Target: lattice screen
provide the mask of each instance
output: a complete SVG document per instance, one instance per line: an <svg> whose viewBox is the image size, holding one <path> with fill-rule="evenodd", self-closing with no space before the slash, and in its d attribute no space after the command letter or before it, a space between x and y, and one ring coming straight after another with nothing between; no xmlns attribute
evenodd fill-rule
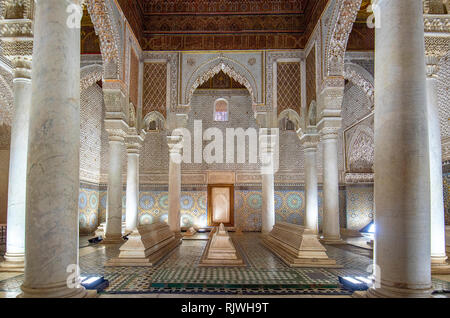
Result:
<svg viewBox="0 0 450 318"><path fill-rule="evenodd" d="M277 98L278 114L287 109L292 109L296 111L300 114L301 104L301 68L299 62L283 62L277 64Z"/></svg>
<svg viewBox="0 0 450 318"><path fill-rule="evenodd" d="M145 63L144 66L143 99L143 116L152 111L159 111L162 115L166 116L166 101L167 79L167 67L166 63Z"/></svg>

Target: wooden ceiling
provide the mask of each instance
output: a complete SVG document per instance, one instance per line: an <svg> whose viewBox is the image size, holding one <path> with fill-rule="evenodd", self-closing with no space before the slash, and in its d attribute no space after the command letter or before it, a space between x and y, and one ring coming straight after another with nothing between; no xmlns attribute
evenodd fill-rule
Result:
<svg viewBox="0 0 450 318"><path fill-rule="evenodd" d="M237 49L298 49L304 47L326 5L329 0L144 0L140 1L130 0L117 0L144 50L214 50Z"/></svg>
<svg viewBox="0 0 450 318"><path fill-rule="evenodd" d="M138 0L117 0L137 38L143 50L149 51L156 50L166 51L175 50L243 50L276 49L300 49L304 48L328 1L329 0ZM349 38L347 49L351 51L374 51L374 29L367 28L366 22L371 13L367 13L367 8L370 4L370 0L363 0L352 32ZM87 11L85 11L82 22L82 54L100 54L99 42Z"/></svg>

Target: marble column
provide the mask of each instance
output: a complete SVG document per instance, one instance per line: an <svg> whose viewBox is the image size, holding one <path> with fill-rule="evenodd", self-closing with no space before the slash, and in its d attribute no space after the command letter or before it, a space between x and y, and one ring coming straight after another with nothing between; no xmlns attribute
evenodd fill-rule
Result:
<svg viewBox="0 0 450 318"><path fill-rule="evenodd" d="M175 232L177 234L181 233L180 220L180 208L181 186L181 172L182 140L183 142L182 136L168 136L167 138L169 149L169 184L168 195L169 199L168 210L168 223L171 231Z"/></svg>
<svg viewBox="0 0 450 318"><path fill-rule="evenodd" d="M337 148L338 138L336 130L324 131L321 136L321 140L323 148L323 235L322 242L326 244L340 244L345 243L341 238L340 233L339 210L339 186Z"/></svg>
<svg viewBox="0 0 450 318"><path fill-rule="evenodd" d="M316 163L317 148L319 136L317 135L305 135L300 139L303 145L305 162L305 196L306 202L305 219L304 223L305 227L316 232L318 235L318 183Z"/></svg>
<svg viewBox="0 0 450 318"><path fill-rule="evenodd" d="M86 295L86 290L78 284L79 278L75 269L78 265L78 231L79 227L78 208L79 178L80 120L80 29L67 27L67 6L71 4L79 5L79 1L37 0L35 4L34 42L32 65L33 71L32 92L32 104L29 127L26 198L25 265L24 281L21 287L23 297L81 297Z"/></svg>
<svg viewBox="0 0 450 318"><path fill-rule="evenodd" d="M139 191L139 167L140 145L132 143L127 143L127 154L128 158L127 167L127 176L126 199L126 232L130 232L137 228L138 220L138 213Z"/></svg>
<svg viewBox="0 0 450 318"><path fill-rule="evenodd" d="M266 234L270 232L275 224L275 220L274 197L274 173L267 173L262 175L262 233Z"/></svg>
<svg viewBox="0 0 450 318"><path fill-rule="evenodd" d="M106 225L105 228L105 236L102 241L103 244L114 244L123 242L122 225L122 193L123 189L122 180L122 159L124 144L124 136L120 133L109 132L109 162L108 177L107 200Z"/></svg>
<svg viewBox="0 0 450 318"><path fill-rule="evenodd" d="M438 271L448 267L445 246L445 217L443 191L442 158L441 140L437 85L437 76L439 60L436 56L426 56L427 71L426 86L427 99L428 131L430 170L430 202L431 224L431 258L432 270Z"/></svg>
<svg viewBox="0 0 450 318"><path fill-rule="evenodd" d="M427 105L425 80L423 11L422 0L378 0L375 4L381 19L380 27L375 29L376 34L375 51L375 167L374 197L376 209L375 220L376 227L374 252L375 284L366 294L370 297L429 297L431 292L430 191L430 168L427 115Z"/></svg>
<svg viewBox="0 0 450 318"><path fill-rule="evenodd" d="M5 261L0 266L0 271L23 271L24 267L25 247L25 228L26 194L27 161L28 147L28 136L31 106L31 61L26 59L16 59L13 62L15 65L13 84L14 102L14 115L11 130L10 164L9 171L8 194L7 227L7 237L6 252L4 256Z"/></svg>
<svg viewBox="0 0 450 318"><path fill-rule="evenodd" d="M267 234L271 232L275 223L274 190L274 151L275 151L274 137L271 133L271 129L262 128L260 131L260 149L262 157L262 165L261 169L262 187L262 233Z"/></svg>

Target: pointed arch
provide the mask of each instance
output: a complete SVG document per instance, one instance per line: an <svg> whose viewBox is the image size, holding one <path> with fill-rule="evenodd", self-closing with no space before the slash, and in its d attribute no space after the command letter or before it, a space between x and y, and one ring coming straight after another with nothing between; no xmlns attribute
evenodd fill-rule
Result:
<svg viewBox="0 0 450 318"><path fill-rule="evenodd" d="M284 118L286 118L295 124L295 130L298 131L300 127L304 132L305 128L305 125L304 118L300 116L299 115L295 110L291 109L284 109L278 116L278 122L279 122Z"/></svg>
<svg viewBox="0 0 450 318"><path fill-rule="evenodd" d="M355 85L361 88L365 92L371 103L371 107L375 106L374 105L374 79L372 75L365 69L361 66L350 62L346 62L344 66L344 78L350 81Z"/></svg>
<svg viewBox="0 0 450 318"><path fill-rule="evenodd" d="M159 121L161 122L161 126L164 130L166 127L166 120L165 118L160 112L156 111L152 111L148 113L147 113L143 120L145 129L148 131L148 128L151 122L155 121Z"/></svg>
<svg viewBox="0 0 450 318"><path fill-rule="evenodd" d="M332 19L330 19L330 23L333 27L329 29L326 41L324 67L325 77L334 76L342 76L344 69L344 57L349 36L352 30L354 21L361 6L362 0L336 0L336 5L334 9Z"/></svg>
<svg viewBox="0 0 450 318"><path fill-rule="evenodd" d="M97 82L101 80L102 80L103 74L103 68L101 65L97 64L93 64L82 67L80 71L80 87L81 91L82 91Z"/></svg>
<svg viewBox="0 0 450 318"><path fill-rule="evenodd" d="M100 48L103 60L104 78L111 79L119 79L122 71L123 67L120 57L120 36L118 24L113 15L110 7L105 0L86 0L85 2L94 27L95 31L99 38L100 42Z"/></svg>
<svg viewBox="0 0 450 318"><path fill-rule="evenodd" d="M199 66L191 75L187 82L184 93L184 98L183 102L185 106L189 106L194 91L202 84L222 71L233 79L246 87L250 94L254 105L258 104L258 102L260 95L258 91L257 83L253 75L242 65L238 62L228 57L219 56Z"/></svg>

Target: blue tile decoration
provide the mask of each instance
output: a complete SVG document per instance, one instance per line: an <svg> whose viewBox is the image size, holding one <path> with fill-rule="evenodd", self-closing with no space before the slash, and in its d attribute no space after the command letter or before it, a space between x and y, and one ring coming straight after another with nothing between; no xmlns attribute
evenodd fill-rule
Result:
<svg viewBox="0 0 450 318"><path fill-rule="evenodd" d="M368 224L374 219L374 195L372 186L358 185L352 186L346 186L346 218L347 228L355 230L360 230Z"/></svg>

